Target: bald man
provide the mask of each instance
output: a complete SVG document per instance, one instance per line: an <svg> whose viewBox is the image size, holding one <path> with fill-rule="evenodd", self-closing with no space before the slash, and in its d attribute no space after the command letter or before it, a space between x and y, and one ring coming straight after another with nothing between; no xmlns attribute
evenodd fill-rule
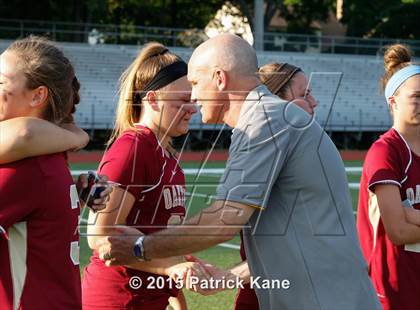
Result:
<svg viewBox="0 0 420 310"><path fill-rule="evenodd" d="M366 266L359 247L350 197L344 167L338 152L333 143L316 122L305 111L274 96L260 82L257 76L257 62L256 53L249 44L235 35L225 34L206 41L193 52L188 67L188 79L192 85L192 100L201 105L202 118L204 123L225 123L234 129L226 168L217 190L216 201L181 226L171 228L146 236L131 235L129 230L125 231L126 235L109 237L102 239L99 252L108 265L129 264L133 262L186 254L202 250L231 239L243 229L245 250L248 261L232 268L225 276L225 281L235 278L250 282L257 293L260 309L381 309L369 279Z"/></svg>

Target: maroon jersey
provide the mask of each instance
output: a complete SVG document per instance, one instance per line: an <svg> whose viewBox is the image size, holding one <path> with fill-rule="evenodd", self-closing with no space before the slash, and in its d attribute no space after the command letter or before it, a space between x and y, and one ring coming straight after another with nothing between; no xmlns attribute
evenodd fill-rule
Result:
<svg viewBox="0 0 420 310"><path fill-rule="evenodd" d="M76 189L69 171L63 153L30 158L8 164L0 165L0 306L1 310L22 309L81 309L81 295L79 261L79 237L77 228L80 211Z"/></svg>
<svg viewBox="0 0 420 310"><path fill-rule="evenodd" d="M137 131L127 131L119 137L105 154L99 166L99 173L108 176L110 180L122 184L135 198L135 202L126 220L126 225L135 226L145 235L166 228L168 224L178 224L182 221L185 214L185 178L176 158L166 154L152 131L145 127L137 126ZM85 269L82 287L83 293L83 309L93 309L106 306L115 309L165 309L169 297L178 295L174 283L170 284L168 277L145 272L121 266L107 267L98 257L98 253L94 251L90 263ZM140 277L143 284L139 289L131 289L128 282L132 276ZM156 280L164 283L158 290L155 284L147 289L147 285Z"/></svg>
<svg viewBox="0 0 420 310"><path fill-rule="evenodd" d="M254 289L251 288L249 283L247 284L243 284L244 288L239 288L237 294L235 298L234 307L235 310L259 310L258 299ZM240 254L242 261L246 261L246 255L243 240L243 234L241 230L240 235L241 241L240 250Z"/></svg>
<svg viewBox="0 0 420 310"><path fill-rule="evenodd" d="M420 209L420 157L413 153L404 139L395 129L391 129L373 144L368 153L364 164L360 187L357 224L361 247L368 264L371 278L384 309L420 309L420 253L413 251L412 245L395 246L389 239L386 233L381 218L375 194L375 184L394 184L399 187L402 201L409 200L415 209Z"/></svg>

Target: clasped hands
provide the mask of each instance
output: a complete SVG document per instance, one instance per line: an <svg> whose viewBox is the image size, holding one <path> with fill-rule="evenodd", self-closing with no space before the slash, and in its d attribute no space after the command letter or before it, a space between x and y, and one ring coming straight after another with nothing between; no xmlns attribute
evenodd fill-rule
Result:
<svg viewBox="0 0 420 310"><path fill-rule="evenodd" d="M177 288L185 288L189 290L194 291L203 295L211 295L231 287L224 285L227 281L236 280L236 276L229 271L220 269L211 264L192 255L185 255L185 261L166 268L166 274L174 280ZM116 226L114 235L104 237L97 241L97 246L100 259L104 261L106 266L125 265L130 265L139 261L133 256L133 246L139 235L139 231L133 227L123 226Z"/></svg>
<svg viewBox="0 0 420 310"><path fill-rule="evenodd" d="M177 284L182 283L181 287L190 290L206 296L215 294L228 288L225 284L227 280L231 280L236 277L231 273L229 271L220 269L211 264L192 255L185 255L186 262L175 265L169 268L169 275Z"/></svg>

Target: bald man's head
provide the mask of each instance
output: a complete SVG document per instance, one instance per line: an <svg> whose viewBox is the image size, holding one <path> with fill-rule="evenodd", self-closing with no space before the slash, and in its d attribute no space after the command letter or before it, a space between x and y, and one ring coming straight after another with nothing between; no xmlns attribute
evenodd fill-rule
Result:
<svg viewBox="0 0 420 310"><path fill-rule="evenodd" d="M246 76L251 75L255 75L257 71L257 59L255 50L243 39L233 34L221 34L206 41L196 48L191 57L190 61L190 65L195 68L216 66L224 70L229 72Z"/></svg>

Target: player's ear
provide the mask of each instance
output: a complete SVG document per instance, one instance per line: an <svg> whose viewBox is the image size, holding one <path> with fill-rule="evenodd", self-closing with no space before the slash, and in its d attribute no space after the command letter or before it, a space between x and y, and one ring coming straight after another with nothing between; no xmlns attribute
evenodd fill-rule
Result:
<svg viewBox="0 0 420 310"><path fill-rule="evenodd" d="M158 97L156 92L154 91L148 91L146 95L147 102L152 109L154 111L159 112L160 110L158 103Z"/></svg>
<svg viewBox="0 0 420 310"><path fill-rule="evenodd" d="M32 108L37 108L41 107L44 103L46 103L48 96L48 88L45 86L40 86L30 91L31 93L31 99L30 103L29 103Z"/></svg>
<svg viewBox="0 0 420 310"><path fill-rule="evenodd" d="M395 98L395 96L393 95L388 98L388 103L390 107L391 111L396 110L397 110L397 104Z"/></svg>

